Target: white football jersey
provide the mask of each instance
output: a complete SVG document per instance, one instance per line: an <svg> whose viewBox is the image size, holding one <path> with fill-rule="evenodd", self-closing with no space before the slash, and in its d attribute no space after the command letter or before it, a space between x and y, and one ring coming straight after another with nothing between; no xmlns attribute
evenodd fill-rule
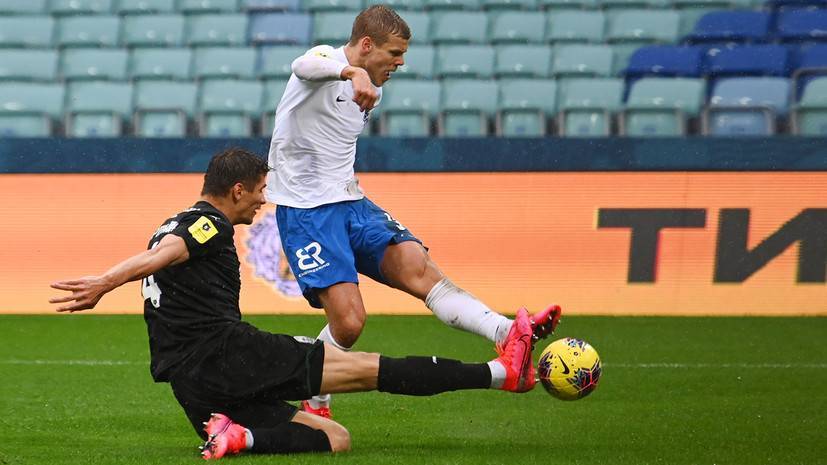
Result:
<svg viewBox="0 0 827 465"><path fill-rule="evenodd" d="M275 204L300 208L308 208L341 201L362 199L364 195L354 174L354 165L357 139L368 121L369 112L361 112L358 105L353 101L353 87L350 81L341 79L318 81L300 80L294 72L290 78L276 111L275 124L269 151L269 164L273 170L268 175L266 195L268 201ZM324 44L310 49L306 54L340 62L339 73L348 63L343 47L335 48ZM377 105L381 97L381 89L378 88Z"/></svg>

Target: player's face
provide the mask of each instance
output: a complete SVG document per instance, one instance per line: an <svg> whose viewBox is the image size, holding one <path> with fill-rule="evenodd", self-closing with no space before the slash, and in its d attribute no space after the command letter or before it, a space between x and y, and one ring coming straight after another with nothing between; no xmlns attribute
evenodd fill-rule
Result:
<svg viewBox="0 0 827 465"><path fill-rule="evenodd" d="M266 184L266 177L262 175L262 177L251 192L244 189L242 189L242 195L238 203L240 222L242 224L252 224L257 211L266 203L264 191Z"/></svg>
<svg viewBox="0 0 827 465"><path fill-rule="evenodd" d="M391 73L404 64L403 54L407 52L408 46L408 40L399 37L395 35L390 35L387 41L380 46L375 46L367 56L365 67L374 85L380 87L389 79Z"/></svg>

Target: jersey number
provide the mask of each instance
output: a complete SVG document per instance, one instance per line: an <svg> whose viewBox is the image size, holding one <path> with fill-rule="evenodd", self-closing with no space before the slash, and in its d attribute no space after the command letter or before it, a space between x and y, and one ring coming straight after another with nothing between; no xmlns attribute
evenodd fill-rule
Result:
<svg viewBox="0 0 827 465"><path fill-rule="evenodd" d="M149 299L152 305L156 308L160 308L160 300L162 292L156 282L153 275L149 275L142 280L142 288L141 290L144 300ZM158 245L158 241L150 247L153 248Z"/></svg>

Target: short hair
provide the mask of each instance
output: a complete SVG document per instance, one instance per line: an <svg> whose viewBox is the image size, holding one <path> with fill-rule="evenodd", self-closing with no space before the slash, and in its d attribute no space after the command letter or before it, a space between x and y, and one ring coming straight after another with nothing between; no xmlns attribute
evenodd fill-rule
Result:
<svg viewBox="0 0 827 465"><path fill-rule="evenodd" d="M260 180L269 170L269 166L264 159L249 151L239 148L230 148L212 157L205 174L201 195L223 196L227 194L234 185L240 182L248 191L252 191Z"/></svg>
<svg viewBox="0 0 827 465"><path fill-rule="evenodd" d="M391 34L406 40L410 40L411 34L408 24L393 9L385 5L379 4L370 7L364 10L355 18L349 43L351 45L356 45L361 38L367 36L379 47L386 42Z"/></svg>

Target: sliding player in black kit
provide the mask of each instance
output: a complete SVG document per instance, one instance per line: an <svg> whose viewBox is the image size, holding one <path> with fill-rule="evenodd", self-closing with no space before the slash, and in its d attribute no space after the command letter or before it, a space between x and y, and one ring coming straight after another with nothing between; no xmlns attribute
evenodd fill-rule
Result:
<svg viewBox="0 0 827 465"><path fill-rule="evenodd" d="M534 388L535 372L532 362L532 329L527 311L519 310L501 356L487 363L471 364L434 357L389 358L373 353L346 352L319 341L262 331L242 321L239 307L240 265L233 239L235 224L251 224L258 209L265 203L263 191L268 167L260 157L240 149L231 149L213 157L206 172L201 199L190 208L163 223L150 240L148 250L119 263L104 274L54 283L51 287L72 293L49 301L63 304L56 311L71 312L93 308L103 295L125 283L143 278L142 290L150 347L152 376L156 382L168 382L194 428L206 441L201 455L208 460L248 450L254 453L286 453L349 450L351 437L345 428L334 421L301 411L285 401L306 399L319 394L377 390L394 394L430 395L453 390L493 388L522 393Z"/></svg>

